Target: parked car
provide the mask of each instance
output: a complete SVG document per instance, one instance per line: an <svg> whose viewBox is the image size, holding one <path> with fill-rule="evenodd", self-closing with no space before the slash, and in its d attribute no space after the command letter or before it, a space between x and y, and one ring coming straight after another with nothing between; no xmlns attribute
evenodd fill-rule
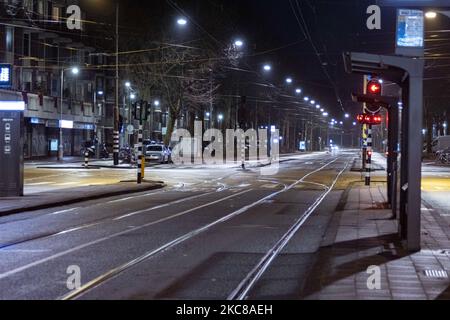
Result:
<svg viewBox="0 0 450 320"><path fill-rule="evenodd" d="M170 149L163 145L159 144L151 144L147 146L146 145L145 153L145 157L146 161L150 161L158 162L162 164L165 163L169 163L171 160L171 153Z"/></svg>

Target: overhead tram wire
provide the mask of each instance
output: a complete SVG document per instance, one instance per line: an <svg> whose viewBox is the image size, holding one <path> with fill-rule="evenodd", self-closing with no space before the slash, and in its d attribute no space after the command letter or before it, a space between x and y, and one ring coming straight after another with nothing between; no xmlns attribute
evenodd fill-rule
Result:
<svg viewBox="0 0 450 320"><path fill-rule="evenodd" d="M340 97L338 88L336 84L330 75L328 71L324 65L323 66L323 61L320 55L320 53L315 45L310 33L305 19L302 12L301 7L298 0L294 0L296 3L298 9L298 13L300 17L303 22L303 24L301 24L298 20L299 26L303 30L305 30L307 37L319 61L320 65L320 66L326 77L327 77L334 89L337 100L337 101L340 105L343 111L345 112L345 110L343 106L342 100Z"/></svg>

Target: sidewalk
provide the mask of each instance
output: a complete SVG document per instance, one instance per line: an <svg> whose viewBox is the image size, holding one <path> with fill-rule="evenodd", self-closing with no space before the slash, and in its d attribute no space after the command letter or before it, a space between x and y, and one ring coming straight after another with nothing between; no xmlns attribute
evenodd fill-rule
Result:
<svg viewBox="0 0 450 320"><path fill-rule="evenodd" d="M448 226L443 226L438 216L431 210L423 208L422 223L422 251L411 255L403 249L398 237L398 228L397 221L391 219L391 211L383 208L386 198L386 187L384 182L376 182L367 188L361 181L350 186L344 194L325 235L321 248L318 253L316 262L311 269L310 277L305 286L302 295L304 299L346 300L375 299L387 300L394 299L421 300L450 299L450 234ZM369 290L367 283L370 275L367 271L370 266L378 266L381 271L381 290ZM384 181L384 172L374 174L374 181Z"/></svg>
<svg viewBox="0 0 450 320"><path fill-rule="evenodd" d="M23 197L5 198L0 199L0 217L13 214L64 206L76 203L110 197L148 191L162 188L165 186L163 182L155 181L147 181L139 186L134 182L123 182L116 184L100 186L93 186L56 190L28 195Z"/></svg>

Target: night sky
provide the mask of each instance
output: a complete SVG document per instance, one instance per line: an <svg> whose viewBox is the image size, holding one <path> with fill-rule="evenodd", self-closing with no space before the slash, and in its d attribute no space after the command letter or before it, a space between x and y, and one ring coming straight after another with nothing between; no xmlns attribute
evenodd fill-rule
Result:
<svg viewBox="0 0 450 320"><path fill-rule="evenodd" d="M294 77L296 86L301 86L305 93L318 101L336 117L342 114L342 110L355 114L361 107L351 101L351 92L361 90L362 81L360 76L345 74L341 55L345 51L359 51L371 53L390 54L394 52L395 26L395 7L382 7L382 30L372 32L366 28L366 9L371 4L378 3L374 0L250 0L184 0L174 1L156 0L148 1L122 1L121 22L121 34L126 37L146 37L152 28L172 27L175 18L186 13L195 23L195 37L213 37L224 43L236 37L240 37L245 40L249 56L246 60L247 65L257 71L266 62L272 64L273 70L270 81L275 84L282 84L286 76ZM448 44L450 21L444 18L427 27L427 37L437 39L439 45L431 48L428 54L442 53L449 58L450 47ZM109 0L109 9L107 5L102 5L101 18L98 10L90 5L89 12L94 13L98 19L111 19L114 15L114 7ZM430 77L447 77L448 69L435 67L428 70ZM448 78L436 82L430 79L433 84L427 87L441 90L448 84ZM444 59L433 63L448 64ZM431 30L447 30L436 33ZM427 94L432 97L432 91Z"/></svg>

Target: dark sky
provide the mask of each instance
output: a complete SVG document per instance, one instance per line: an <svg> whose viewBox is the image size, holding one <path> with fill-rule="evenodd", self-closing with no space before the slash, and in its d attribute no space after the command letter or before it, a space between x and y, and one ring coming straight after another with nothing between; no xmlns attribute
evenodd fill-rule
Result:
<svg viewBox="0 0 450 320"><path fill-rule="evenodd" d="M355 114L361 108L351 102L350 93L359 89L362 84L361 76L345 75L341 54L345 51L362 51L371 53L390 54L394 52L395 24L395 7L382 7L382 30L372 32L366 28L367 7L383 0L208 0L146 0L122 0L121 31L125 36L135 37L144 36L151 31L143 21L152 21L155 27L172 26L175 18L186 13L192 20L196 33L202 37L213 37L223 42L231 41L236 37L241 37L246 43L249 56L246 63L257 71L265 61L274 65L270 81L276 84L282 84L286 76L295 78L295 86L301 86L305 93L318 101L336 117L342 114L342 108L337 98L341 99L345 111ZM426 27L430 30L448 30L437 33L427 32L428 37L438 39L437 46L448 58L450 49L449 40L450 19L442 18ZM101 13L110 18L114 15L114 9L103 5ZM443 71L439 68L434 68L434 72ZM441 41L445 41L448 45L443 47ZM93 8L97 15L99 10Z"/></svg>

